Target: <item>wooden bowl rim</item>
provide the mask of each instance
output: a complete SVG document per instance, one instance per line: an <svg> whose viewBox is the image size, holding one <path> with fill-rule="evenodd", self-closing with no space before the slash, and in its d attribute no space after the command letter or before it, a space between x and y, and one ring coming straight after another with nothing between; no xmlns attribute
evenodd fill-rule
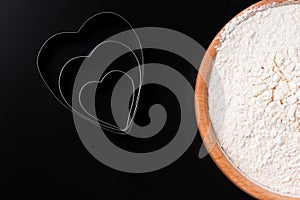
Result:
<svg viewBox="0 0 300 200"><path fill-rule="evenodd" d="M238 14L229 21L219 32L215 37L208 48L202 60L198 74L196 82L195 93L195 107L197 122L200 134L204 144L208 150L210 156L215 163L218 167L228 179L241 189L250 195L258 199L271 200L277 199L284 200L299 200L299 197L293 197L292 195L286 196L286 194L280 194L274 191L270 190L263 186L262 186L246 177L238 168L234 166L220 146L217 140L213 129L212 128L208 111L208 91L207 84L209 79L213 61L216 55L216 47L221 43L219 39L221 35L227 24L231 22L234 19L241 15L246 11L254 9L262 6L267 4L278 3L290 3L290 0L263 0L256 3L245 9ZM300 1L296 0L291 3L300 3Z"/></svg>

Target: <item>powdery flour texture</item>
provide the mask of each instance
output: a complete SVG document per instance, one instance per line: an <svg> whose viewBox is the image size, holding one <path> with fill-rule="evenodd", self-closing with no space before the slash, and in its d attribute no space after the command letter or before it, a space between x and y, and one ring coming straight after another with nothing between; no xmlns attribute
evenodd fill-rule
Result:
<svg viewBox="0 0 300 200"><path fill-rule="evenodd" d="M220 145L227 156L236 167L250 179L269 189L280 193L300 196L300 4L274 4L263 7L258 10L249 10L226 26L220 37L221 44L217 47L217 54L212 69L209 85L209 111L212 123ZM224 101L220 101L220 96L224 96Z"/></svg>

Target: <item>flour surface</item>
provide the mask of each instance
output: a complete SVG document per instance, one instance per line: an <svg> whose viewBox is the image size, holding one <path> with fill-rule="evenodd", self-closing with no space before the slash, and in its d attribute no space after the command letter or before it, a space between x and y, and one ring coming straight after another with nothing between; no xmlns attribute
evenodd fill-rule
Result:
<svg viewBox="0 0 300 200"><path fill-rule="evenodd" d="M217 54L212 69L209 85L209 111L212 123L220 145L228 157L237 168L252 180L274 191L286 194L300 195L300 4L295 4L273 5L264 7L259 10L249 11L230 23L225 29L220 38L222 42L217 48ZM222 95L225 102L220 101Z"/></svg>

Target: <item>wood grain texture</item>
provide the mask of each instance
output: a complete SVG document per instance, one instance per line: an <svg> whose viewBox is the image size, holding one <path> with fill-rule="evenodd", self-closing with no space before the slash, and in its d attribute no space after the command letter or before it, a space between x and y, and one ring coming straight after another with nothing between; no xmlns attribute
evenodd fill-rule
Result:
<svg viewBox="0 0 300 200"><path fill-rule="evenodd" d="M208 110L208 89L207 84L209 80L213 61L216 55L216 46L220 44L219 38L223 28L216 36L210 45L201 63L200 69L198 73L195 90L195 107L198 126L200 134L205 145L211 157L222 172L236 185L241 189L250 195L258 199L269 200L299 200L300 198L295 198L278 194L265 189L257 184L250 180L237 170L233 165L228 159L217 142L216 136L212 127ZM274 2L285 2L288 0L264 0L254 4L237 15L236 17L240 15L245 11L250 9Z"/></svg>

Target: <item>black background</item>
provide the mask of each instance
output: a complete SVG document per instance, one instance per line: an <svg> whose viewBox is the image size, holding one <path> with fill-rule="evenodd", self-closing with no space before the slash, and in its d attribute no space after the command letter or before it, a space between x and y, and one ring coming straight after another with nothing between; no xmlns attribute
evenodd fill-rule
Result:
<svg viewBox="0 0 300 200"><path fill-rule="evenodd" d="M58 32L77 30L86 19L95 14L102 11L114 11L125 17L134 27L155 26L169 28L179 31L191 37L207 48L211 41L224 24L240 11L257 1L252 0L202 1L193 2L183 1L121 1L111 0L107 1L59 0L46 1L20 0L8 0L0 2L0 49L1 53L0 76L1 95L0 114L1 123L0 140L0 199L15 199L19 198L30 199L176 199L202 199L208 196L212 199L221 197L231 199L252 199L229 181L215 165L209 156L201 160L197 156L202 141L198 135L192 145L182 157L168 167L155 172L143 174L132 174L120 172L106 167L91 156L83 146L76 132L71 113L60 104L56 100L47 89L39 76L35 63L38 50L47 38Z"/></svg>

